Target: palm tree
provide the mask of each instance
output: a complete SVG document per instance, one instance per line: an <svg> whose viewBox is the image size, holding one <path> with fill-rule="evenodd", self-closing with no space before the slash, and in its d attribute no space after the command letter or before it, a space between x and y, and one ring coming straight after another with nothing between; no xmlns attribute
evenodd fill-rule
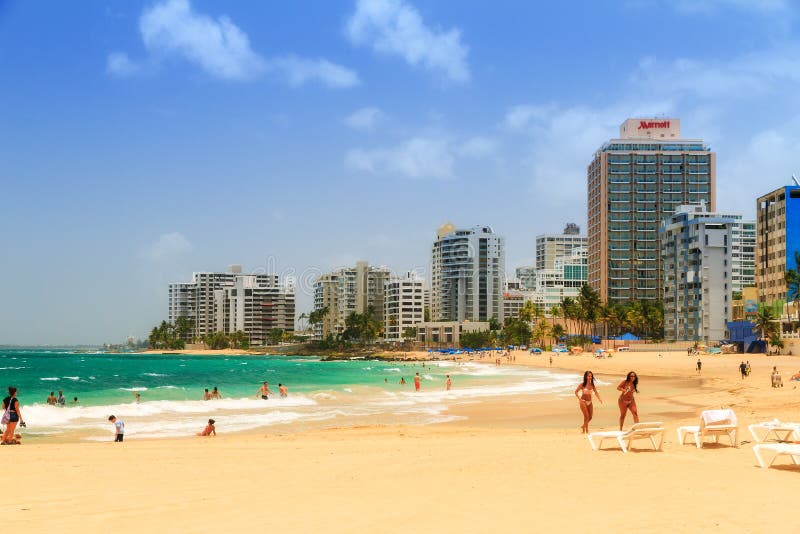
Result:
<svg viewBox="0 0 800 534"><path fill-rule="evenodd" d="M798 321L800 321L800 309L798 306L800 303L800 252L794 251L795 269L787 269L785 276L785 281L787 285L787 297L793 304L796 315Z"/></svg>
<svg viewBox="0 0 800 534"><path fill-rule="evenodd" d="M565 335L565 330L563 325L559 323L560 324L554 324L551 329L551 335L554 339L556 343Z"/></svg>
<svg viewBox="0 0 800 534"><path fill-rule="evenodd" d="M765 306L759 308L757 315L751 321L754 325L755 329L759 332L760 337L765 343L768 349L770 339L779 335L779 328L776 322L777 318L774 314L772 308Z"/></svg>

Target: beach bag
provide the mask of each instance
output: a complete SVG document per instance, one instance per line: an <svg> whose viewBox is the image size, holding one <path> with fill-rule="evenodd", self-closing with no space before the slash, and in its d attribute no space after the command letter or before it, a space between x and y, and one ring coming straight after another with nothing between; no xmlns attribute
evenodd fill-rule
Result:
<svg viewBox="0 0 800 534"><path fill-rule="evenodd" d="M0 420L0 424L6 425L10 422L11 416L10 412L11 406L13 402L13 398L9 403Z"/></svg>

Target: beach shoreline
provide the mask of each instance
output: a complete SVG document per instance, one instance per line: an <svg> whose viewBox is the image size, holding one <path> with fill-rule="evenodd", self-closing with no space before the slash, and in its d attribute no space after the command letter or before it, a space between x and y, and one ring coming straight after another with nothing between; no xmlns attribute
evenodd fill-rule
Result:
<svg viewBox="0 0 800 534"><path fill-rule="evenodd" d="M590 431L617 429L616 383L631 369L640 375L638 403L642 421L663 420L666 428L663 452L656 452L643 442L626 455L613 445L594 452L578 429L582 418L572 395L540 401L522 396L476 400L449 410L467 419L431 425L330 426L295 432L275 427L227 435L219 424L220 436L127 440L121 444L103 443L35 443L3 448L7 476L16 483L14 491L0 505L8 528L25 533L54 528L67 531L106 532L111 524L116 532L225 529L239 531L269 524L292 530L342 532L420 530L424 532L558 531L576 527L576 505L581 515L606 529L635 528L654 532L695 531L726 528L740 533L784 528L800 486L800 467L784 463L768 470L757 467L746 425L775 418L796 422L800 401L799 384L788 379L800 362L796 357L752 355L700 356L704 366L699 376L694 366L698 358L670 353L625 353L601 360L590 355L553 355L553 371L580 374L588 368L597 374L603 404L597 406ZM676 442L677 426L698 423L701 409L733 407L739 419L738 447L731 447L724 438L701 449ZM508 365L549 368L549 354L535 356L519 351ZM784 388L770 388L769 372L775 364L784 374ZM753 372L744 381L738 374L738 362L749 357Z"/></svg>

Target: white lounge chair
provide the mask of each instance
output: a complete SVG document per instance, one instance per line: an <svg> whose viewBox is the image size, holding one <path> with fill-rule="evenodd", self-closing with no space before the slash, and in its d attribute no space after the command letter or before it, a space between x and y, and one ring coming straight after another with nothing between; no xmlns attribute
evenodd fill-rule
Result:
<svg viewBox="0 0 800 534"><path fill-rule="evenodd" d="M664 427L662 422L646 422L644 423L636 423L628 431L603 431L590 433L587 437L593 450L599 450L604 440L609 439L615 439L619 444L623 452L626 453L630 447L632 441L639 439L649 439L655 449L661 451L663 443ZM661 436L657 446L654 437ZM594 439L600 439L596 445Z"/></svg>
<svg viewBox="0 0 800 534"><path fill-rule="evenodd" d="M791 457L794 464L796 465L800 464L800 444L776 443L772 443L768 444L758 444L753 447L753 450L759 464L762 468L766 468L772 465L778 456L787 455ZM771 461L767 465L764 461L762 454L764 450L770 451L775 453Z"/></svg>
<svg viewBox="0 0 800 534"><path fill-rule="evenodd" d="M701 413L701 420L700 425L682 426L677 429L678 439L680 444L685 444L685 439L688 434L693 435L697 448L702 448L706 436L713 436L715 443L719 443L719 436L723 435L727 435L731 442L731 445L738 448L738 422L735 414L732 409L720 409L718 410L706 410Z"/></svg>
<svg viewBox="0 0 800 534"><path fill-rule="evenodd" d="M777 441L788 441L791 437L796 440L800 439L800 423L787 423L776 420L759 423L749 425L748 428L755 441L760 443L766 441L774 433ZM766 431L762 436L756 431Z"/></svg>

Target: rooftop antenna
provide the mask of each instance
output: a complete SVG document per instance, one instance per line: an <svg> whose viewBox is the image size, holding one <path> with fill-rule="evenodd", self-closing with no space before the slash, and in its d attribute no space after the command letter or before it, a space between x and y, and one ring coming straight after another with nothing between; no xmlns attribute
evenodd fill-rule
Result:
<svg viewBox="0 0 800 534"><path fill-rule="evenodd" d="M800 186L800 183L795 175L796 174L792 174L791 178L796 186Z"/></svg>

